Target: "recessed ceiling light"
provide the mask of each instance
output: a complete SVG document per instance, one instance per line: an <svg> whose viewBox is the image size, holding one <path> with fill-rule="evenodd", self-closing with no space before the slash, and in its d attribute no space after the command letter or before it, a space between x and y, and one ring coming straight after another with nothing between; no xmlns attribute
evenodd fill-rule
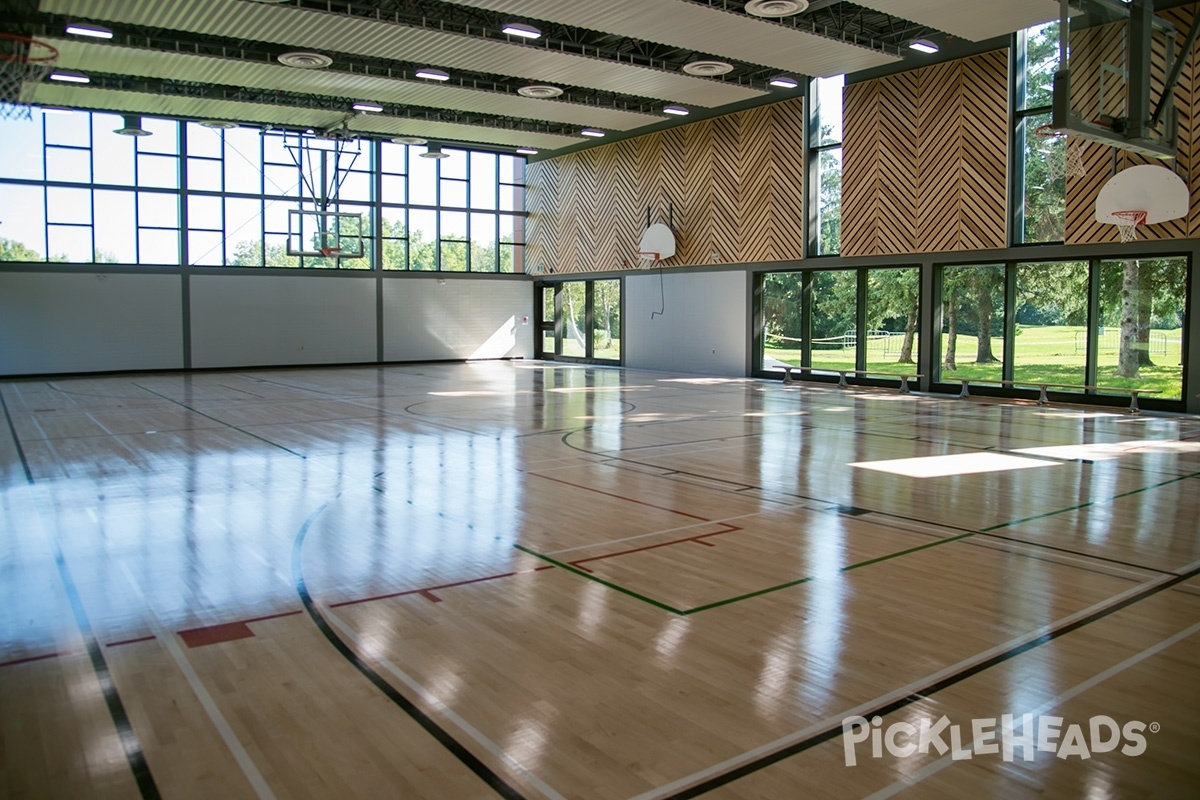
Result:
<svg viewBox="0 0 1200 800"><path fill-rule="evenodd" d="M727 74L733 70L733 65L719 60L697 60L685 64L682 69L685 73L696 76L712 77Z"/></svg>
<svg viewBox="0 0 1200 800"><path fill-rule="evenodd" d="M237 127L237 123L226 120L201 120L196 123L202 127L213 129L228 129Z"/></svg>
<svg viewBox="0 0 1200 800"><path fill-rule="evenodd" d="M90 83L90 78L86 75L82 73L68 70L55 70L48 76L52 80L61 82L85 84Z"/></svg>
<svg viewBox="0 0 1200 800"><path fill-rule="evenodd" d="M745 4L745 11L749 14L760 17L771 18L778 18L790 16L804 12L809 6L808 0L751 0Z"/></svg>
<svg viewBox="0 0 1200 800"><path fill-rule="evenodd" d="M426 151L418 155L423 158L438 159L448 158L449 154L442 152L440 145L429 144Z"/></svg>
<svg viewBox="0 0 1200 800"><path fill-rule="evenodd" d="M521 87L517 89L518 94L527 97L541 99L547 99L559 96L563 94L563 89L554 86L546 85L530 85Z"/></svg>
<svg viewBox="0 0 1200 800"><path fill-rule="evenodd" d="M426 139L420 137L408 136L398 136L393 138L390 140L394 143L409 145L423 145L427 143Z"/></svg>
<svg viewBox="0 0 1200 800"><path fill-rule="evenodd" d="M318 69L327 67L332 64L332 58L320 53L304 51L295 51L281 54L276 58L280 63L290 67L302 69Z"/></svg>
<svg viewBox="0 0 1200 800"><path fill-rule="evenodd" d="M584 129L580 131L581 135L589 137L598 138L604 137L606 135L605 132L597 129L592 129Z"/></svg>
<svg viewBox="0 0 1200 800"><path fill-rule="evenodd" d="M679 116L686 116L691 112L686 107L675 105L669 105L662 109L664 114Z"/></svg>
<svg viewBox="0 0 1200 800"><path fill-rule="evenodd" d="M800 84L795 78L784 75L778 75L772 77L768 82L769 85L782 88L795 88Z"/></svg>
<svg viewBox="0 0 1200 800"><path fill-rule="evenodd" d="M69 34L105 39L109 39L113 38L113 32L108 28L98 25L87 23L71 23L66 26L65 32Z"/></svg>
<svg viewBox="0 0 1200 800"><path fill-rule="evenodd" d="M935 44L927 40L916 40L909 44L910 49L929 54L939 52L939 47Z"/></svg>
<svg viewBox="0 0 1200 800"><path fill-rule="evenodd" d="M141 124L141 117L136 115L123 115L123 127L114 130L113 132L121 135L138 137L151 135L151 132L143 128Z"/></svg>
<svg viewBox="0 0 1200 800"><path fill-rule="evenodd" d="M443 81L447 81L450 77L448 73L441 70L429 68L420 68L415 73L415 77L432 80Z"/></svg>
<svg viewBox="0 0 1200 800"><path fill-rule="evenodd" d="M530 25L519 23L508 23L502 29L503 33L523 38L532 39L540 38L542 34L540 30Z"/></svg>
<svg viewBox="0 0 1200 800"><path fill-rule="evenodd" d="M378 113L383 111L383 107L377 104L365 102L357 102L352 105L353 110L366 113Z"/></svg>
<svg viewBox="0 0 1200 800"><path fill-rule="evenodd" d="M536 149L532 148L517 148L516 153L526 155L536 155L540 152Z"/></svg>

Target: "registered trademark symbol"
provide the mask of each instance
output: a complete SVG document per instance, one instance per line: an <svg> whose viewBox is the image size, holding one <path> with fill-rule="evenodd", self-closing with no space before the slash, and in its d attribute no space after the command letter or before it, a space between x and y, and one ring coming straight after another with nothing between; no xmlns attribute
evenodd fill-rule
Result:
<svg viewBox="0 0 1200 800"><path fill-rule="evenodd" d="M1158 733L1161 728L1160 724L1157 722L1152 722L1149 726L1149 731L1152 733Z"/></svg>

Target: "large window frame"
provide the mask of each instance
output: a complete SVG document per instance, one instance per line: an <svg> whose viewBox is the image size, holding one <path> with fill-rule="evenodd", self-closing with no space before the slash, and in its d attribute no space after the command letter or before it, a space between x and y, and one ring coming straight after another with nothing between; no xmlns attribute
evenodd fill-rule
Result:
<svg viewBox="0 0 1200 800"><path fill-rule="evenodd" d="M1051 121L1053 75L1058 65L1058 19L1018 32L1013 35L1010 84L1011 109L1010 196L1010 246L1058 244L1065 240L1066 178L1065 174L1066 136L1040 136L1037 129ZM1032 236L1031 226L1044 229L1048 234L1053 227L1053 235ZM1036 219L1029 219L1030 206L1037 202ZM1031 57L1035 48L1040 54L1040 58ZM1049 167L1053 164L1059 168L1057 172Z"/></svg>
<svg viewBox="0 0 1200 800"><path fill-rule="evenodd" d="M808 128L805 139L807 145L806 194L807 214L806 257L836 256L840 251L840 228L843 124L841 99L844 89L844 74L825 78L812 78L808 85ZM828 179L836 172L836 179Z"/></svg>
<svg viewBox="0 0 1200 800"><path fill-rule="evenodd" d="M539 359L608 365L620 365L624 363L624 302L625 280L618 276L535 282L535 357ZM570 293L582 289L582 316L569 317ZM605 298L599 297L601 288L619 293L614 305L608 296L607 316L597 306L605 304ZM582 348L569 348L570 342L577 339L582 332ZM604 346L598 349L597 342L603 332ZM614 353L616 357L607 357L601 353ZM552 350L546 346L552 342Z"/></svg>
<svg viewBox="0 0 1200 800"><path fill-rule="evenodd" d="M32 121L0 121L0 130L16 143L0 156L0 192L11 195L6 212L16 222L4 230L24 232L0 242L0 262L106 264L200 268L223 267L412 271L421 269L489 274L523 273L525 217L525 157L501 151L445 147L448 160L418 159L426 148L365 137L349 141L361 154L350 163L340 199L326 210L363 214L364 257L336 258L287 256L288 211L302 206L302 171L280 143L281 133L244 125L222 130L167 118L143 117L151 136L125 138L112 133L122 118L105 112L74 111L63 119L34 107ZM418 253L411 226L414 219L433 220L424 234L430 249ZM428 186L414 187L413 164L423 164ZM103 247L105 240L119 244L115 255Z"/></svg>

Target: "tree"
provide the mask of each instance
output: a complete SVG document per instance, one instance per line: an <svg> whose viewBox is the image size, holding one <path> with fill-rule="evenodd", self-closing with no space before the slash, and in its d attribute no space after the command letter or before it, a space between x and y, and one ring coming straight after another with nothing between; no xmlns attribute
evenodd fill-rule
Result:
<svg viewBox="0 0 1200 800"><path fill-rule="evenodd" d="M892 329L886 323L890 320L904 320L904 335L897 363L913 363L912 351L914 346L919 315L919 270L915 268L900 268L896 269L873 269L868 272L868 292L871 315L867 322L870 329Z"/></svg>
<svg viewBox="0 0 1200 800"><path fill-rule="evenodd" d="M16 240L0 237L0 261L35 261L39 262L47 260L43 255Z"/></svg>

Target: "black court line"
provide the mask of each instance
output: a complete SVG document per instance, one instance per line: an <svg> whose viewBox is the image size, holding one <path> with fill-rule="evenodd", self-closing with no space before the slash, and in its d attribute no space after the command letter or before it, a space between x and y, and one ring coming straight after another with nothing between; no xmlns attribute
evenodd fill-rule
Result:
<svg viewBox="0 0 1200 800"><path fill-rule="evenodd" d="M1068 548L1056 546L981 530L980 536L998 539L1059 552L1080 556L1085 558L1114 564L1160 574L1177 574L1171 571L1092 554Z"/></svg>
<svg viewBox="0 0 1200 800"><path fill-rule="evenodd" d="M472 753L360 658L335 632L316 607L304 579L301 564L302 546L313 523L338 498L334 497L317 508L306 520L299 531L293 545L292 568L294 585L302 603L315 625L336 650L383 694L437 740L444 747L500 796L512 800L524 800L524 796Z"/></svg>
<svg viewBox="0 0 1200 800"><path fill-rule="evenodd" d="M3 395L3 391L0 389L0 408L2 408L21 464L27 481L30 485L34 483L34 479L23 447L15 429L15 426Z"/></svg>
<svg viewBox="0 0 1200 800"><path fill-rule="evenodd" d="M231 429L289 453L302 459L307 459L306 456L256 434L207 414L179 401L135 383L132 383L136 387L198 415L218 423L223 426Z"/></svg>
<svg viewBox="0 0 1200 800"><path fill-rule="evenodd" d="M1118 603L1068 624L921 688L909 696L861 713L862 717L886 716L1005 662L1091 624L1200 574L1199 567L1132 596ZM839 738L844 733L839 723L827 730L676 793L664 797L663 800L686 800L697 797L826 742Z"/></svg>
<svg viewBox="0 0 1200 800"><path fill-rule="evenodd" d="M46 532L53 548L55 561L78 628L84 640L92 667L98 681L128 764L132 772L142 797L148 800L153 800L161 796L146 759L139 739L132 726L107 664L83 606L75 584L70 574L57 536Z"/></svg>

